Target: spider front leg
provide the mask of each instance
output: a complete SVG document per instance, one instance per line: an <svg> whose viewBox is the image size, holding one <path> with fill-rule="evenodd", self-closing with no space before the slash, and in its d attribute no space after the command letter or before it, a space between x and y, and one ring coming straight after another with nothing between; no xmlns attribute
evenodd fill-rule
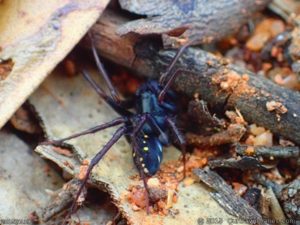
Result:
<svg viewBox="0 0 300 225"><path fill-rule="evenodd" d="M158 96L158 98L159 102L163 102L165 96L167 92L171 86L174 82L178 75L185 72L187 73L191 73L193 72L185 69L183 69L180 68L176 70L171 76L160 92Z"/></svg>
<svg viewBox="0 0 300 225"><path fill-rule="evenodd" d="M69 212L66 217L63 224L65 225L70 217L76 210L77 206L77 202L89 178L90 174L92 170L99 162L103 157L119 139L126 133L127 129L124 125L123 127L118 128L116 132L114 133L112 137L103 147L92 159L88 167L86 174L76 195L72 205Z"/></svg>
<svg viewBox="0 0 300 225"><path fill-rule="evenodd" d="M173 133L177 140L180 146L183 156L183 164L184 168L183 173L185 179L186 176L186 144L185 140L183 136L176 126L175 122L170 118L168 117L167 116L166 120L169 127Z"/></svg>
<svg viewBox="0 0 300 225"><path fill-rule="evenodd" d="M116 90L112 84L108 75L104 67L104 66L101 61L96 49L93 38L92 37L91 33L89 33L89 37L91 41L91 46L93 55L98 69L101 73L107 85L112 97L115 102L120 102L120 99Z"/></svg>
<svg viewBox="0 0 300 225"><path fill-rule="evenodd" d="M129 103L129 107L130 106L130 102L124 101L115 102L114 99L113 99L105 93L103 89L97 84L89 74L87 71L83 70L82 69L82 73L84 77L86 80L101 98L106 101L106 103L110 105L116 112L123 116L131 116L134 114L128 110L127 109L125 106Z"/></svg>
<svg viewBox="0 0 300 225"><path fill-rule="evenodd" d="M160 83L164 83L166 79L169 75L177 62L185 50L195 42L197 40L192 40L188 42L179 48L172 60L167 69L166 72L161 75L160 79Z"/></svg>

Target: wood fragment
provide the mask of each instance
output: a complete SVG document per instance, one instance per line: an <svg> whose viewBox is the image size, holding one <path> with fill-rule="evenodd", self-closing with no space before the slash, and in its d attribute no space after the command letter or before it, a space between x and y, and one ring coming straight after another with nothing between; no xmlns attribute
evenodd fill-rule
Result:
<svg viewBox="0 0 300 225"><path fill-rule="evenodd" d="M244 171L245 170L262 169L266 169L256 158L252 157L244 157L240 159L231 158L227 159L218 159L212 160L208 162L209 167L213 169L216 168L232 168L239 169Z"/></svg>
<svg viewBox="0 0 300 225"><path fill-rule="evenodd" d="M263 219L259 213L252 207L251 207L247 201L236 195L232 188L216 173L212 171L208 170L197 169L193 171L200 179L204 183L214 190L214 192L211 192L211 196L230 214L235 216L242 220L244 220L251 224L268 225Z"/></svg>
<svg viewBox="0 0 300 225"><path fill-rule="evenodd" d="M285 146L287 147L281 146L273 146L269 147L265 146L255 146L239 145L239 144L235 146L235 150L239 155L246 156L251 156L258 157L260 156L268 158L272 157L275 158L296 158L300 157L300 150L298 147L294 146Z"/></svg>
<svg viewBox="0 0 300 225"><path fill-rule="evenodd" d="M197 146L217 146L225 144L235 143L239 141L244 134L245 134L246 130L244 126L239 124L232 124L226 129L228 130L221 131L212 135L209 136L205 136L192 133L187 133L186 136L186 140L187 144Z"/></svg>
<svg viewBox="0 0 300 225"><path fill-rule="evenodd" d="M71 205L80 185L80 181L76 179L75 179L66 183L63 188L57 191L55 199L51 202L51 204L44 208L41 215L41 218L43 222L47 222L48 221L58 214L62 213L63 212Z"/></svg>
<svg viewBox="0 0 300 225"><path fill-rule="evenodd" d="M211 114L209 110L206 102L202 100L199 100L197 94L195 97L196 99L189 102L188 108L188 112L189 120L191 120L196 126L198 131L199 130L201 129L201 134L211 134L215 132L217 130L219 130L225 126L225 121L219 119L214 115Z"/></svg>
<svg viewBox="0 0 300 225"><path fill-rule="evenodd" d="M195 48L188 48L181 58L178 63L178 67L193 71L190 73L182 73L176 80L173 88L177 91L192 98L196 92L200 94L201 98L207 102L211 108L222 111L225 109L239 110L247 122L256 124L264 127L272 131L272 133L280 135L300 145L300 94L280 87L270 81L238 67L230 64L223 58L217 57L205 51ZM129 20L123 17L117 16L111 12L105 12L106 16L102 16L93 30L95 40L99 53L111 60L127 67L139 74L148 77L159 77L160 74L165 71L171 60L174 57L175 51L169 50L159 51L159 46L151 40L138 41L135 39L121 38L115 33L118 26ZM288 109L287 113L281 115L279 122L275 112L269 112L266 108L266 103L273 100L280 102ZM124 49L131 49L128 55L124 54ZM224 88L224 82L230 84L229 88ZM110 43L110 49L107 48L107 43ZM134 60L128 63L128 58ZM114 35L107 36L107 32ZM105 34L102 30L106 30ZM120 45L122 48L118 49Z"/></svg>

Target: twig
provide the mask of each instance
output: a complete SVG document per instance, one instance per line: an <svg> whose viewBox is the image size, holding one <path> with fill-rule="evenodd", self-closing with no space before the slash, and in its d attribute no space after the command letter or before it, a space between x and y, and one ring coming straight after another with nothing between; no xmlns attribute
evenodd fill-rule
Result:
<svg viewBox="0 0 300 225"><path fill-rule="evenodd" d="M236 145L235 150L239 155L246 156L253 156L258 157L260 156L268 158L299 158L300 156L300 150L298 147L288 146L287 147L281 146L273 146L269 147L265 146L254 146L240 145Z"/></svg>

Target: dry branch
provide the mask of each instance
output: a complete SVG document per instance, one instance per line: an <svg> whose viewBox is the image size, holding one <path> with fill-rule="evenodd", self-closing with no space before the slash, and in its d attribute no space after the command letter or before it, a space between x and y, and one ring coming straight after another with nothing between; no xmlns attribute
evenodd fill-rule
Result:
<svg viewBox="0 0 300 225"><path fill-rule="evenodd" d="M194 48L189 48L181 58L178 63L178 67L188 69L194 72L180 74L174 85L174 90L191 97L197 92L203 100L207 101L212 108L221 110L228 109L238 109L247 121L268 128L274 133L282 136L300 145L300 94L283 88L262 77L228 63L224 58L220 58L200 49ZM121 38L116 34L116 28L129 20L110 12L106 12L93 28L96 44L99 51L102 55L116 63L123 65L143 76L150 77L158 77L160 73L164 72L175 52L171 50L164 50L158 51L157 42L153 42L153 39L149 40L138 41L138 37L132 36ZM277 110L269 111L266 106L270 101L274 101L287 109L287 112Z"/></svg>

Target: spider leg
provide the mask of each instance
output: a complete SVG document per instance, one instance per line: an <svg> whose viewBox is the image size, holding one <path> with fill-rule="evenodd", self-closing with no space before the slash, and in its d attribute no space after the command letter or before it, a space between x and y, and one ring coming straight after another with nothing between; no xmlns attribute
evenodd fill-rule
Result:
<svg viewBox="0 0 300 225"><path fill-rule="evenodd" d="M131 116L134 114L122 106L126 105L126 104L125 100L123 105L123 102L115 102L111 97L106 94L105 93L103 89L99 86L97 84L92 78L87 71L83 70L82 69L82 73L84 77L96 92L101 97L118 113L123 116Z"/></svg>
<svg viewBox="0 0 300 225"><path fill-rule="evenodd" d="M163 132L161 128L159 126L156 121L151 114L146 114L148 119L152 124L154 127L156 131L160 136L159 136L161 141L165 144L166 144L170 141L167 140L169 139L165 132Z"/></svg>
<svg viewBox="0 0 300 225"><path fill-rule="evenodd" d="M105 93L105 92L91 77L86 70L84 70L83 68L82 73L84 77L89 83L92 87L97 93L100 97L107 101L108 100L114 101L113 100L113 99Z"/></svg>
<svg viewBox="0 0 300 225"><path fill-rule="evenodd" d="M184 179L186 176L186 144L185 140L183 136L176 126L176 125L172 119L168 117L166 119L167 123L169 126L174 135L179 143L180 147L182 151L183 157L183 162L184 168L183 173L184 171Z"/></svg>
<svg viewBox="0 0 300 225"><path fill-rule="evenodd" d="M179 48L172 60L168 67L167 68L166 72L163 73L160 78L160 83L163 84L171 72L171 71L174 67L180 57L187 48L195 43L198 39L194 39L190 41L185 44Z"/></svg>
<svg viewBox="0 0 300 225"><path fill-rule="evenodd" d="M40 143L43 144L56 144L56 145L60 144L65 141L68 140L81 136L94 133L105 129L111 127L116 126L122 123L125 123L126 121L126 119L122 117L119 117L109 122L93 127L78 133L76 133L67 137L61 139L55 140L51 140Z"/></svg>
<svg viewBox="0 0 300 225"><path fill-rule="evenodd" d="M140 120L138 124L133 131L133 134L136 135L141 129L144 124L148 121L152 124L157 133L158 134L160 135L160 139L165 143L169 142L168 141L168 138L165 132L163 132L161 128L159 126L156 121L150 113L146 113L142 115Z"/></svg>
<svg viewBox="0 0 300 225"><path fill-rule="evenodd" d="M65 225L68 219L76 210L77 206L77 202L88 180L90 174L92 170L98 163L103 157L110 149L126 132L127 128L124 126L119 128L118 128L116 132L114 133L112 137L103 147L92 159L88 167L86 174L76 195L69 212L63 223Z"/></svg>
<svg viewBox="0 0 300 225"><path fill-rule="evenodd" d="M113 101L119 102L120 100L120 99L116 90L112 84L110 79L105 69L103 64L102 63L98 54L95 46L94 41L91 34L89 32L89 37L91 41L91 46L93 55L97 66L99 71L100 71L108 87L112 97L115 100Z"/></svg>
<svg viewBox="0 0 300 225"><path fill-rule="evenodd" d="M184 69L178 68L175 72L171 74L171 76L164 87L163 88L159 94L158 97L159 102L162 102L164 99L165 95L170 87L174 82L177 76L182 73L186 72L189 73L193 73L192 71Z"/></svg>

